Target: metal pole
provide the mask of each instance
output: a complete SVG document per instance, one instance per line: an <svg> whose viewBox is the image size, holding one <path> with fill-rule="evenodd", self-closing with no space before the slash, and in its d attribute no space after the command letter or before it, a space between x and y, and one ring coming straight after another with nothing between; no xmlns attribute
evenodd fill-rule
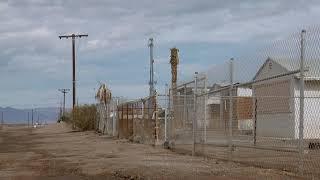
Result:
<svg viewBox="0 0 320 180"><path fill-rule="evenodd" d="M206 95L203 97L205 98L204 103L204 125L203 123L204 129L204 138L203 143L206 143L207 135L206 129L207 119L207 101L208 97L207 90L207 77L206 75L204 82L205 91Z"/></svg>
<svg viewBox="0 0 320 180"><path fill-rule="evenodd" d="M3 127L4 123L4 112L2 112L1 115L1 124Z"/></svg>
<svg viewBox="0 0 320 180"><path fill-rule="evenodd" d="M32 108L31 119L32 124L31 124L33 128L33 110Z"/></svg>
<svg viewBox="0 0 320 180"><path fill-rule="evenodd" d="M119 130L119 111L118 107L119 103L119 98L117 98L116 101L116 112L115 117L116 115L115 122L115 126L114 124L115 130L115 136L118 136L119 135L118 131L119 133L118 128Z"/></svg>
<svg viewBox="0 0 320 180"><path fill-rule="evenodd" d="M230 61L230 81L229 98L229 144L228 142L229 150L229 160L233 159L232 158L232 127L233 110L233 58L231 58Z"/></svg>
<svg viewBox="0 0 320 180"><path fill-rule="evenodd" d="M149 90L149 94L150 98L152 96L154 96L154 71L153 67L154 63L153 54L153 46L154 46L153 42L153 38L151 38L149 39L150 55L150 76L149 87L150 85Z"/></svg>
<svg viewBox="0 0 320 180"><path fill-rule="evenodd" d="M257 104L257 100L258 99L254 98L254 146L256 146L256 142L257 138L256 140L257 132L257 106L258 108Z"/></svg>
<svg viewBox="0 0 320 180"><path fill-rule="evenodd" d="M27 117L28 122L28 126L29 128L30 124L29 112L27 112L28 116Z"/></svg>
<svg viewBox="0 0 320 180"><path fill-rule="evenodd" d="M167 133L167 128L168 130L167 125L168 125L167 121L167 119L168 111L167 113L168 109L168 99L167 101L168 95L168 91L167 93L168 89L168 84L165 84L166 89L165 90L165 142L168 142Z"/></svg>
<svg viewBox="0 0 320 180"><path fill-rule="evenodd" d="M155 130L156 135L156 139L154 140L156 140L155 145L158 145L159 143L159 126L158 117L158 113L157 98L157 94L156 92L154 97L155 103L155 108L154 106L155 117L155 128L156 132Z"/></svg>
<svg viewBox="0 0 320 180"><path fill-rule="evenodd" d="M301 33L301 37L300 62L300 104L299 123L299 144L298 142L299 150L299 174L302 175L303 173L303 157L304 157L303 153L304 149L303 145L304 131L304 92L305 88L304 79L304 63L305 49L304 45L305 41L305 35L306 31L304 30L303 29Z"/></svg>
<svg viewBox="0 0 320 180"><path fill-rule="evenodd" d="M145 107L145 101L142 100L142 104L141 111L142 114L140 115L142 116L143 128L142 132L143 136L142 134L143 141L145 144L145 139L146 139L145 135L146 123L145 116L143 115L145 115L144 111Z"/></svg>
<svg viewBox="0 0 320 180"><path fill-rule="evenodd" d="M183 105L184 109L183 122L183 126L184 128L187 121L186 116L186 114L187 110L186 112L187 104L187 87L185 84L184 89L184 107Z"/></svg>
<svg viewBox="0 0 320 180"><path fill-rule="evenodd" d="M132 110L131 116L131 120L130 124L133 125L130 127L132 127L130 131L131 133L130 134L134 135L133 132L134 134L133 130L134 116L134 107L135 109L134 104L133 102L131 105L131 112Z"/></svg>
<svg viewBox="0 0 320 180"><path fill-rule="evenodd" d="M115 107L114 100L111 100L113 101L109 103L112 104L112 135L115 136L115 127L116 129L115 122L116 124L115 119Z"/></svg>
<svg viewBox="0 0 320 180"><path fill-rule="evenodd" d="M174 142L174 133L173 122L174 124L173 120L171 106L172 106L171 103L171 98L172 98L171 96L172 92L170 88L168 90L168 110L169 112L168 113L170 122L169 120L168 125L168 141L169 145L167 145L171 148L173 148Z"/></svg>
<svg viewBox="0 0 320 180"><path fill-rule="evenodd" d="M63 95L64 96L63 99L64 97L63 102L63 118L65 115L65 96L66 92L64 92Z"/></svg>
<svg viewBox="0 0 320 180"><path fill-rule="evenodd" d="M126 106L126 137L127 139L130 135L129 134L129 103L127 103Z"/></svg>
<svg viewBox="0 0 320 180"><path fill-rule="evenodd" d="M220 91L220 100L219 115L220 116L219 119L220 117L219 128L220 128L224 130L225 130L225 123L223 118L224 108L224 99L222 94L221 93Z"/></svg>
<svg viewBox="0 0 320 180"><path fill-rule="evenodd" d="M194 92L194 116L192 125L193 133L193 140L192 155L193 156L195 155L195 151L196 137L196 125L197 121L196 120L197 117L196 112L196 104L197 96L196 98L197 92L197 78L198 72L195 72L195 77Z"/></svg>

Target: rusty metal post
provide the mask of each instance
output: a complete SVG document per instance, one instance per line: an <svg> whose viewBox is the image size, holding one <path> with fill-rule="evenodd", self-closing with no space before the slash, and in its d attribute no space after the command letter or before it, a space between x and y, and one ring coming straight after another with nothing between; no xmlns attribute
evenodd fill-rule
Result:
<svg viewBox="0 0 320 180"><path fill-rule="evenodd" d="M303 171L304 145L304 102L305 97L304 96L305 87L304 78L305 77L304 73L305 67L304 69L305 48L305 35L306 31L304 30L302 30L301 34L301 38L300 57L300 107L299 112L300 110L299 117L299 141L298 145L299 151L299 174L302 175L303 175Z"/></svg>
<svg viewBox="0 0 320 180"><path fill-rule="evenodd" d="M195 145L196 147L196 137L197 121L197 93L197 78L198 72L195 72L194 89L194 97L193 102L194 100L194 105L193 109L194 113L192 127L193 132L192 137L193 138L192 155L193 157L195 154L196 150Z"/></svg>
<svg viewBox="0 0 320 180"><path fill-rule="evenodd" d="M158 117L158 113L157 98L157 94L156 92L154 97L155 105L155 110L154 108L155 114L155 128L156 132L155 130L156 135L155 133L156 136L155 141L156 139L155 145L159 145L159 129L160 129Z"/></svg>
<svg viewBox="0 0 320 180"><path fill-rule="evenodd" d="M229 130L228 134L229 140L228 144L229 150L229 161L233 160L232 159L232 151L233 145L232 141L233 131L232 123L233 117L233 61L234 61L232 57L230 60L230 81L229 98L229 122L228 126L229 126L228 130Z"/></svg>

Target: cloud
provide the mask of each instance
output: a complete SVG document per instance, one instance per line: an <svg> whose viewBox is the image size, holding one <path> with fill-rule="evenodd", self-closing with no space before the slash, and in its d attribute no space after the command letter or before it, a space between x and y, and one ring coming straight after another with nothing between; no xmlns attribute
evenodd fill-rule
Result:
<svg viewBox="0 0 320 180"><path fill-rule="evenodd" d="M117 1L91 0L93 1L78 0L75 4L73 0L43 1L39 0L12 0L8 1L0 1L1 24L0 29L0 80L6 87L1 90L0 99L5 99L0 105L10 104L11 101L16 102L18 98L13 94L9 87L23 89L31 93L38 94L49 99L52 94L48 93L62 87L71 88L71 40L59 40L58 35L76 32L89 34L88 38L77 40L77 80L80 88L84 88L83 92L86 92L97 84L97 80L104 80L115 86L116 94L132 97L136 95L148 94L144 88L148 81L148 53L147 40L152 35L155 39L155 55L157 76L160 88L170 79L169 48L176 46L181 49L181 78L192 76L195 71L204 71L209 65L219 63L225 56L226 51L235 52L234 46L250 49L257 44L275 40L314 23L314 19L320 18L320 2L315 0L306 2L302 0L287 0L279 1L275 0L261 1L247 0L241 1L226 0L222 1L212 0L186 0L182 2L177 0L166 0L158 1L142 0L138 2L129 0ZM19 99L34 104L44 103L31 95L24 95Z"/></svg>

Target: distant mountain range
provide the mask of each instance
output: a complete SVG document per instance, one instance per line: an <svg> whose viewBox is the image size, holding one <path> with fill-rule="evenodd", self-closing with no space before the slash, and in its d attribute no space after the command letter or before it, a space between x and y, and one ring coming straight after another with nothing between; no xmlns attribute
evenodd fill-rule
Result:
<svg viewBox="0 0 320 180"><path fill-rule="evenodd" d="M29 114L29 121L31 125L32 119L32 109L18 109L10 107L0 107L0 123L2 118L2 114L3 112L3 117L4 123L13 124L19 124L17 123L27 124L28 122L28 112ZM38 122L43 122L52 123L57 121L60 112L59 108L55 107L47 107L43 108L37 108L33 110L33 119L34 123Z"/></svg>

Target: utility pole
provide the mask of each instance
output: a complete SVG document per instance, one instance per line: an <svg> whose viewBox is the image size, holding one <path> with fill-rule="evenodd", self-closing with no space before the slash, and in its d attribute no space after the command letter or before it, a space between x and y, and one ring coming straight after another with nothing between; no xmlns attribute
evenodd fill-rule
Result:
<svg viewBox="0 0 320 180"><path fill-rule="evenodd" d="M148 45L150 49L150 74L149 89L149 96L153 96L155 95L154 82L154 66L153 68L154 64L153 51L153 46L154 46L153 42L153 38L151 38L149 39L149 43Z"/></svg>
<svg viewBox="0 0 320 180"><path fill-rule="evenodd" d="M63 118L65 114L65 97L66 93L67 93L71 90L69 89L59 89L59 91L63 93L63 109L62 114Z"/></svg>
<svg viewBox="0 0 320 180"><path fill-rule="evenodd" d="M73 73L72 72L73 77L73 81L72 79L73 85L73 108L75 107L76 103L76 80L75 75L76 77L75 72L75 63L76 59L75 54L75 38L88 37L88 35L86 34L72 34L70 35L65 35L59 36L60 39L64 38L69 39L67 38L72 38L72 61L73 63L72 67Z"/></svg>

